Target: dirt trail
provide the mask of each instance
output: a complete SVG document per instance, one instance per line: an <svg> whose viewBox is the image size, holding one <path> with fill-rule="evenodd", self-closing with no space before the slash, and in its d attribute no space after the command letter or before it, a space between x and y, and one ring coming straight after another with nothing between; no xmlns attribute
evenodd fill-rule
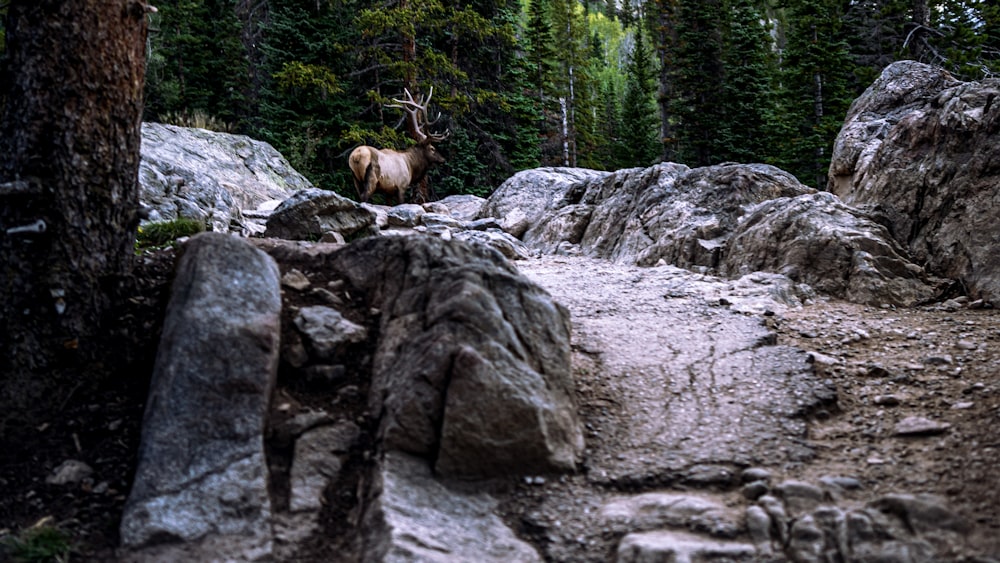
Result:
<svg viewBox="0 0 1000 563"><path fill-rule="evenodd" d="M747 506L744 470L751 468L770 474L772 482L838 480L857 489L836 499L843 507L858 507L886 493L935 494L969 523L972 531L933 544L956 559L971 554L1000 556L1000 476L1000 446L994 430L1000 414L1000 318L993 309L971 309L961 303L911 310L869 307L814 298L801 305L794 289L764 274L737 283L670 267L638 268L578 257L549 256L517 263L522 272L547 289L573 313L574 368L588 441L584 472L553 482L526 484L507 508L553 561L601 561L613 556L623 533L606 519L608 502L621 495L657 491L684 491L735 509ZM902 436L914 416L939 426Z"/></svg>

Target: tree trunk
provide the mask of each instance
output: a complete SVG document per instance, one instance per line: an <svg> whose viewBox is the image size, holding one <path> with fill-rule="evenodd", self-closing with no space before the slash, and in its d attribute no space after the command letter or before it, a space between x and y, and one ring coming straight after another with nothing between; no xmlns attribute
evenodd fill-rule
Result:
<svg viewBox="0 0 1000 563"><path fill-rule="evenodd" d="M147 24L145 3L134 0L13 0L8 7L7 50L10 80L2 86L6 103L0 122L0 308L0 417L0 432L14 416L29 421L34 413L62 404L75 389L101 370L99 363L111 357L104 337L112 328L109 317L118 283L130 270L138 217L138 170Z"/></svg>
<svg viewBox="0 0 1000 563"><path fill-rule="evenodd" d="M928 0L913 0L911 5L912 11L912 24L913 28L908 41L908 48L910 55L913 60L922 61L926 47L926 38L930 23L930 12L928 4Z"/></svg>

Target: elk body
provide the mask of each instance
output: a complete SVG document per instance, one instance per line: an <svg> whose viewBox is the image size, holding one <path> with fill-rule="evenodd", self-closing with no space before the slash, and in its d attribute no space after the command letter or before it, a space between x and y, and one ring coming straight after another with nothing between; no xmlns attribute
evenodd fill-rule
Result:
<svg viewBox="0 0 1000 563"><path fill-rule="evenodd" d="M357 147L349 156L349 165L352 171L355 187L362 202L367 202L375 192L382 193L388 197L394 195L400 204L404 203L408 187L423 180L432 165L445 162L444 158L438 153L433 144L445 140L448 135L447 131L443 134L427 133L425 128L437 121L428 122L426 108L433 93L433 88L426 99L415 101L408 90L404 90L407 100L394 99L395 104L389 106L403 109L410 118L417 144L405 150L379 149L369 146Z"/></svg>

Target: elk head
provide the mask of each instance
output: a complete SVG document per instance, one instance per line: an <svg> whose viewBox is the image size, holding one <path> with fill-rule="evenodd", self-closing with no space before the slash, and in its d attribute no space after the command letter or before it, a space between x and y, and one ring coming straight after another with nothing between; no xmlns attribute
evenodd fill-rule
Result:
<svg viewBox="0 0 1000 563"><path fill-rule="evenodd" d="M446 161L434 148L433 144L446 140L450 134L449 129L440 134L429 132L429 127L437 123L441 116L440 112L433 120L429 120L427 108L433 95L433 86L426 97L421 96L417 101L408 90L404 88L405 99L392 99L394 103L387 106L402 109L409 118L412 131L418 147L422 147L429 161L440 164Z"/></svg>

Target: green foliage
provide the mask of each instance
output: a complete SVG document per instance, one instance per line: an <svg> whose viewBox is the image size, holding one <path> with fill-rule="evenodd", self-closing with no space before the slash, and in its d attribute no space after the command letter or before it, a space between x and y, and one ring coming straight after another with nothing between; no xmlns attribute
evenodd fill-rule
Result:
<svg viewBox="0 0 1000 563"><path fill-rule="evenodd" d="M58 528L44 524L37 524L14 536L7 536L0 542L8 552L13 562L18 563L63 563L69 561L71 547L68 535Z"/></svg>
<svg viewBox="0 0 1000 563"><path fill-rule="evenodd" d="M534 0L389 0L380 4L359 0L272 0L254 17L243 0L163 0L152 18L147 77L147 114L178 124L244 132L271 143L316 185L353 197L354 190L345 158L356 145L402 148L414 141L401 112L385 107L407 87L417 96L434 86L433 111L443 114L435 130L451 129L453 137L439 147L449 160L429 175L439 196L454 193L486 194L517 170L543 165L574 165L607 170L645 164L665 157L696 166L728 161L765 161L785 168L807 184L823 187L833 141L851 101L891 62L918 53L920 60L944 66L963 79L975 79L1000 73L1000 7L993 0L927 0L930 19L925 26L914 26L914 0Z"/></svg>
<svg viewBox="0 0 1000 563"><path fill-rule="evenodd" d="M437 194L442 197L453 194L471 194L486 198L492 191L492 186L483 184L486 176L486 166L477 155L477 144L466 129L460 128L453 131L448 142L448 161L433 175L441 178L435 183Z"/></svg>
<svg viewBox="0 0 1000 563"><path fill-rule="evenodd" d="M776 118L772 88L775 70L771 38L763 23L764 19L753 0L727 0L725 12L728 16L728 26L723 29L723 52L722 59L724 70L722 120L718 125L720 160L740 162L758 162L766 160L774 141L769 137L770 129L768 125Z"/></svg>
<svg viewBox="0 0 1000 563"><path fill-rule="evenodd" d="M724 81L723 40L719 19L724 13L722 0L706 0L702 2L681 1L677 12L676 29L677 34L673 72L674 96L671 102L671 112L677 121L676 134L679 140L678 159L691 166L701 166L718 163L726 159L716 130L723 120L722 111L725 102L721 97Z"/></svg>
<svg viewBox="0 0 1000 563"><path fill-rule="evenodd" d="M620 164L625 167L638 166L648 166L654 163L661 153L658 135L659 121L654 103L656 71L651 58L651 54L647 48L642 26L637 26L634 36L634 44L628 60L626 91L622 109L621 128L621 137L625 155Z"/></svg>
<svg viewBox="0 0 1000 563"><path fill-rule="evenodd" d="M191 111L185 110L178 112L168 112L159 116L158 121L162 123L184 127L195 128L199 128L218 132L233 133L235 130L235 126L209 115L205 112L201 110L195 110Z"/></svg>
<svg viewBox="0 0 1000 563"><path fill-rule="evenodd" d="M234 11L236 0L165 0L157 3L157 12L151 14L147 61L145 92L145 113L148 120L161 115L200 111L227 123L240 124L251 117L248 113L251 109L245 102L249 93L249 61L241 40L242 26Z"/></svg>
<svg viewBox="0 0 1000 563"><path fill-rule="evenodd" d="M282 64L282 70L274 74L274 78L279 88L286 92L295 89L319 94L323 98L341 91L336 77L330 69L321 65L309 64L298 61L292 61Z"/></svg>
<svg viewBox="0 0 1000 563"><path fill-rule="evenodd" d="M779 150L776 159L779 166L795 175L803 183L820 189L825 188L833 142L845 118L847 110L856 93L849 87L853 69L842 21L841 3L837 0L786 0L784 5L788 13L787 45L784 54L778 110L782 118Z"/></svg>
<svg viewBox="0 0 1000 563"><path fill-rule="evenodd" d="M179 238L196 234L205 231L206 227L204 222L186 218L180 218L168 221L148 223L139 227L136 239L136 250L164 247L171 244Z"/></svg>

